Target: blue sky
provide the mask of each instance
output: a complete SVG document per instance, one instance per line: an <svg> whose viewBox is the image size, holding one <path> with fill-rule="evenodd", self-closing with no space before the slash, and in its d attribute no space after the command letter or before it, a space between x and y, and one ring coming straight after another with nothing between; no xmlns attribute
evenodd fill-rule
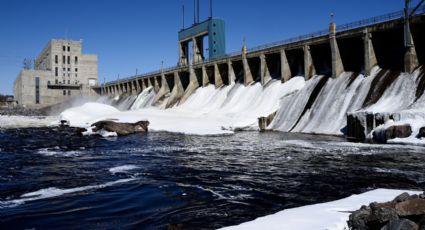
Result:
<svg viewBox="0 0 425 230"><path fill-rule="evenodd" d="M68 38L77 40L83 39L83 52L97 54L99 61L99 80L116 80L118 75L122 78L135 74L137 68L139 73L147 72L159 69L163 59L165 67L176 65L178 57L177 33L182 27L181 5L185 4L186 14L185 21L187 26L193 22L193 0L74 0L70 1L56 0L1 0L0 5L0 94L13 94L13 82L22 67L22 62L25 57L36 57L41 51L50 39ZM403 8L403 0L283 0L213 0L214 16L226 20L226 44L227 52L240 51L244 36L248 47L264 44L328 28L330 12L334 12L336 24L342 24L399 10ZM200 0L201 20L209 16L209 0Z"/></svg>

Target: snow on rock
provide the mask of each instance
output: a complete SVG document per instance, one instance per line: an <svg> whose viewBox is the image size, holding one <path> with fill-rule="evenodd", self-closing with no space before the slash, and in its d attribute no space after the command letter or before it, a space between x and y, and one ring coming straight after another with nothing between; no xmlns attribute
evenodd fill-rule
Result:
<svg viewBox="0 0 425 230"><path fill-rule="evenodd" d="M274 214L258 218L252 221L243 223L237 226L226 227L221 229L228 230L256 230L258 229L279 230L283 229L288 230L307 230L316 229L339 230L348 229L347 222L350 212L358 209L363 205L367 205L372 202L384 202L393 200L397 196L404 192L407 192L411 194L419 194L423 192L419 191L410 191L383 189L377 189L357 195L353 195L343 199L330 202L299 207L297 208L287 209Z"/></svg>
<svg viewBox="0 0 425 230"><path fill-rule="evenodd" d="M99 103L90 102L85 104L81 106L71 108L66 110L60 114L60 120L68 121L69 125L75 127L85 127L89 126L96 117L103 116L110 114L119 113L119 110L111 106Z"/></svg>

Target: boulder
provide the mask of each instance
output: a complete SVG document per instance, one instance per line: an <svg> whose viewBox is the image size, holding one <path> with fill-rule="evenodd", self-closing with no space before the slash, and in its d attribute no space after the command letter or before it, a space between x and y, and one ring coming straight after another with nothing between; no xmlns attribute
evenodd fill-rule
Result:
<svg viewBox="0 0 425 230"><path fill-rule="evenodd" d="M394 125L384 129L385 128L378 128L374 130L373 135L373 140L380 143L386 143L388 140L396 138L405 138L409 137L412 133L412 129L410 125L408 124L405 124L401 125Z"/></svg>
<svg viewBox="0 0 425 230"><path fill-rule="evenodd" d="M410 125L409 124L405 124L403 125L396 125L388 127L385 131L385 135L387 140L397 138L405 138L409 137L412 133L412 129Z"/></svg>
<svg viewBox="0 0 425 230"><path fill-rule="evenodd" d="M406 200L402 202L396 204L395 208L397 212L398 215L404 217L404 216L423 215L425 214L425 199L415 198L417 199L412 199Z"/></svg>
<svg viewBox="0 0 425 230"><path fill-rule="evenodd" d="M380 230L418 230L419 228L419 226L414 222L410 220L406 219L399 219L397 220L393 220L391 221Z"/></svg>
<svg viewBox="0 0 425 230"><path fill-rule="evenodd" d="M371 203L367 206L363 205L360 209L352 212L349 217L348 223L349 229L354 230L425 230L425 193L420 195L409 195L408 193L404 193L397 196L391 201L380 203L375 202Z"/></svg>
<svg viewBox="0 0 425 230"><path fill-rule="evenodd" d="M118 136L122 136L140 132L147 132L148 130L149 121L140 121L133 123L121 123L105 120L107 121L100 121L93 124L90 126L94 127L91 131L96 132L103 129L104 130L109 132L113 132L117 133Z"/></svg>
<svg viewBox="0 0 425 230"><path fill-rule="evenodd" d="M417 138L424 138L425 136L425 127L421 127L419 130L419 132L417 136Z"/></svg>

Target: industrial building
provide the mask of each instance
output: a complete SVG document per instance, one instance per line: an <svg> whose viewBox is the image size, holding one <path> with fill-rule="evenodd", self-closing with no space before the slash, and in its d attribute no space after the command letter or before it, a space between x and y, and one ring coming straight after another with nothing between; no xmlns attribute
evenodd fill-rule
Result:
<svg viewBox="0 0 425 230"><path fill-rule="evenodd" d="M33 69L23 69L17 77L14 83L14 97L18 105L28 107L40 108L64 102L78 96L78 97L96 95L92 88L98 84L98 60L97 55L89 54L82 54L82 41L66 40L60 40L52 39L46 46L35 61Z"/></svg>

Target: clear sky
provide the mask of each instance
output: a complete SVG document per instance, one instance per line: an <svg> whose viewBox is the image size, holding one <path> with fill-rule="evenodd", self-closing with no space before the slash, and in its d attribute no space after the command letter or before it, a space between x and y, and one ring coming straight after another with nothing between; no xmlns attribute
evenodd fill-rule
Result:
<svg viewBox="0 0 425 230"><path fill-rule="evenodd" d="M182 27L182 15L181 8L184 3L186 11L185 20L187 26L193 22L193 0L48 0L0 0L0 94L13 94L13 82L22 67L24 57L36 57L41 51L50 39L68 38L77 40L83 39L83 52L97 54L99 61L99 80L115 80L119 74L121 78L135 74L137 68L139 73L147 72L159 69L163 59L165 67L176 65L178 58L177 33ZM342 24L403 9L404 0L234 0L213 0L213 15L226 21L226 44L227 52L240 51L245 36L248 47L264 44L328 28L329 14L334 11L336 24ZM209 13L209 0L200 0L201 20L206 19Z"/></svg>

